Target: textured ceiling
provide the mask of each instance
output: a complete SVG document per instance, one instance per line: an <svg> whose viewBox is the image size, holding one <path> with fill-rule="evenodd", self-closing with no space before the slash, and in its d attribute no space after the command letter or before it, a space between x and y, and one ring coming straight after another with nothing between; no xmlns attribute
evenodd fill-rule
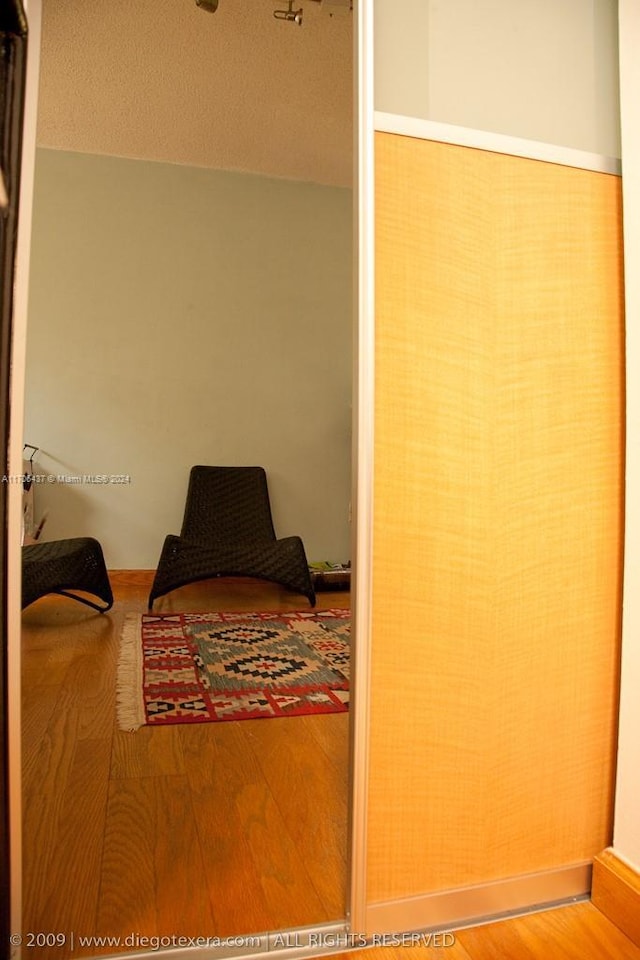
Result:
<svg viewBox="0 0 640 960"><path fill-rule="evenodd" d="M217 12L207 13L192 0L44 0L38 131L39 146L242 171L333 185L352 184L352 61L353 19L350 14L329 16L327 4L301 0L294 5L304 9L303 25L275 20L272 11L287 8L287 0L220 0Z"/></svg>

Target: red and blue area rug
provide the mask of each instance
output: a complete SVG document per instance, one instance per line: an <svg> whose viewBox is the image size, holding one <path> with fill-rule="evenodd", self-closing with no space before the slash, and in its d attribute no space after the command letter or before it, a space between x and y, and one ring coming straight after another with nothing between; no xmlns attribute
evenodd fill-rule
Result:
<svg viewBox="0 0 640 960"><path fill-rule="evenodd" d="M134 730L145 725L210 722L343 712L349 709L350 610L331 609L311 612L245 612L185 613L158 616L150 614L128 616L122 635L117 686L118 723L121 729Z"/></svg>

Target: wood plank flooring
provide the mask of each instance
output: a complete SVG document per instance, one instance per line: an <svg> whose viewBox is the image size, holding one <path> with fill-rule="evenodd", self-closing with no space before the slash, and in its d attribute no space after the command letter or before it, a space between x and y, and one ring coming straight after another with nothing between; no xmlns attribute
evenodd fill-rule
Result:
<svg viewBox="0 0 640 960"><path fill-rule="evenodd" d="M224 936L341 920L346 913L348 748L347 714L149 728L125 734L115 724L115 677L120 633L126 612L145 612L149 576L134 573L112 577L116 601L109 615L95 615L74 602L54 596L40 600L23 614L23 674L24 932L74 933L74 957L98 952L80 947L78 936ZM272 585L246 580L222 580L189 586L157 602L158 611L197 610L308 609L306 600ZM319 593L317 607L348 606L348 593ZM37 960L65 960L65 948L41 946Z"/></svg>
<svg viewBox="0 0 640 960"><path fill-rule="evenodd" d="M142 935L224 936L340 920L345 914L347 832L348 719L345 715L143 729L130 735L115 727L115 674L120 630L127 611L143 612L149 585L146 575L113 578L117 600L111 614L95 616L67 599L44 598L23 615L24 736L24 932L75 933L74 948L42 946L28 954L36 960L64 960L102 951L80 947L77 935L127 936ZM384 947L333 955L369 960L640 960L640 950L589 902L455 932L447 947L412 946ZM305 609L304 602L275 588L250 581L219 581L186 588L161 602L161 609ZM320 606L345 606L347 594L319 594Z"/></svg>
<svg viewBox="0 0 640 960"><path fill-rule="evenodd" d="M640 960L640 950L590 902L581 902L572 905L454 932L441 946L412 945L410 939L403 945L352 951L337 955L342 960Z"/></svg>

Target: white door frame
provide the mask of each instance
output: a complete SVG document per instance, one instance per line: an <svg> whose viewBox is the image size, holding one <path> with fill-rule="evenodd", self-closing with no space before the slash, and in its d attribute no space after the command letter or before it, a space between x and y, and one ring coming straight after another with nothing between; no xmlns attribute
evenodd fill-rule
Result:
<svg viewBox="0 0 640 960"><path fill-rule="evenodd" d="M354 263L357 291L355 307L354 378L354 522L353 547L355 581L352 597L353 639L353 669L351 717L350 890L348 895L349 927L355 934L365 929L366 902L368 760L369 756L369 725L372 552L373 522L373 486L375 335L374 246L374 153L373 0L359 0L356 16L356 35L354 83L354 101L356 108L354 195L355 210Z"/></svg>
<svg viewBox="0 0 640 960"><path fill-rule="evenodd" d="M26 84L25 93L22 154L11 357L10 433L8 459L10 476L17 477L23 474L23 441L26 339L35 156L42 9L41 0L23 0L28 23ZM10 884L11 924L14 937L22 934L22 863L21 690L21 579L22 483L11 482L8 491L7 619L8 623L7 665L8 687L8 726L9 820L11 870ZM12 956L20 957L20 943L11 943Z"/></svg>
<svg viewBox="0 0 640 960"><path fill-rule="evenodd" d="M640 3L636 0L618 0L619 36L624 250L625 259L626 411L624 573L623 583L621 691L613 847L616 854L640 873L640 816L638 812L640 797L640 655L640 375L640 270L640 141L640 62L636 56L640 39Z"/></svg>

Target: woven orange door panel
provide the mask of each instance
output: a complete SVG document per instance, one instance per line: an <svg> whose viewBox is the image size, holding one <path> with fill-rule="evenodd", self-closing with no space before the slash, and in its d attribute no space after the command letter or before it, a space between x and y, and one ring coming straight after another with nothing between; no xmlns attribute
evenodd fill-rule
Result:
<svg viewBox="0 0 640 960"><path fill-rule="evenodd" d="M589 861L610 839L621 572L623 343L620 181L613 176L388 134L376 134L376 364L372 674L368 816L368 901L372 904L495 881Z"/></svg>

